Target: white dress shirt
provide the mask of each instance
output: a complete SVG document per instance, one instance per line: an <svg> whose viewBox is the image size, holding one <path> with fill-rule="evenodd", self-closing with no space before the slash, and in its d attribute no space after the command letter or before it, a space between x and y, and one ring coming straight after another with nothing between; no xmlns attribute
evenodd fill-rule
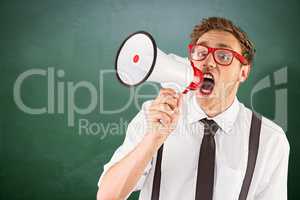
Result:
<svg viewBox="0 0 300 200"><path fill-rule="evenodd" d="M216 153L213 200L238 200L247 166L249 134L252 114L251 110L247 108L235 98L233 104L226 110L222 113L212 118L207 117L203 110L199 107L194 95L186 95L184 99L182 113L177 126L173 133L171 133L164 143L164 147L162 159L161 172L160 200L195 200L195 194L198 163L200 148L204 132L203 124L199 120L206 117L215 121L220 127L215 135L216 149ZM281 128L273 122L262 116L262 122L259 149L254 173L248 195L247 200L287 200L287 180L289 149L289 144L285 134ZM142 139L146 131L145 108L150 105L150 101L144 103L142 109L129 124L124 142L115 152L109 163L104 166L104 170L99 180L98 185L100 185L101 178L108 169L131 151ZM156 160L156 154L143 172L144 173L136 185L135 190L141 190L139 200L151 200L152 186Z"/></svg>

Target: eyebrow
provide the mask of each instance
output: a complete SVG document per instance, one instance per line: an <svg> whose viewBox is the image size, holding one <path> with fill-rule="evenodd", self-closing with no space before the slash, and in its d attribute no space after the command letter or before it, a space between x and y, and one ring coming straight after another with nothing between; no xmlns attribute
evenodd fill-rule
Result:
<svg viewBox="0 0 300 200"><path fill-rule="evenodd" d="M222 43L217 43L217 46L221 48L228 48L233 50L234 49L230 46L226 44ZM208 46L206 41L204 41L202 42L196 44L204 45Z"/></svg>

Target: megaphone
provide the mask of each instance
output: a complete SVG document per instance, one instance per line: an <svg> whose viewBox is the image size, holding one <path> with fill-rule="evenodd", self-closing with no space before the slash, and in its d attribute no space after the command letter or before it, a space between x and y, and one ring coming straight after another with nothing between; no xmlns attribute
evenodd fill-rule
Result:
<svg viewBox="0 0 300 200"><path fill-rule="evenodd" d="M116 74L119 81L126 86L136 86L146 81L151 81L159 83L163 86L168 86L180 92L186 93L191 90L194 90L198 88L203 79L203 75L201 71L195 67L192 63L190 64L178 61L175 55L168 55L158 48L154 39L151 34L145 31L138 31L128 36L122 43L118 50L115 62Z"/></svg>

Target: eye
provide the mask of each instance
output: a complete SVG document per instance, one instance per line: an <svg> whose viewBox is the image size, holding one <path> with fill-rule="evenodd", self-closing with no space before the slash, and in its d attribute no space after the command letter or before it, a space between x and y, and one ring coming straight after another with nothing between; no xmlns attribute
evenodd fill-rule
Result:
<svg viewBox="0 0 300 200"><path fill-rule="evenodd" d="M200 61L201 60L205 59L208 53L208 49L206 47L199 45L195 45L197 46L193 46L195 47L193 48L191 53L192 59Z"/></svg>
<svg viewBox="0 0 300 200"><path fill-rule="evenodd" d="M232 54L231 52L223 51L218 51L217 53L216 51L217 57L220 61L226 62L230 62L232 58Z"/></svg>
<svg viewBox="0 0 300 200"><path fill-rule="evenodd" d="M204 50L203 50L196 52L197 56L201 58L206 56L207 54L208 53Z"/></svg>

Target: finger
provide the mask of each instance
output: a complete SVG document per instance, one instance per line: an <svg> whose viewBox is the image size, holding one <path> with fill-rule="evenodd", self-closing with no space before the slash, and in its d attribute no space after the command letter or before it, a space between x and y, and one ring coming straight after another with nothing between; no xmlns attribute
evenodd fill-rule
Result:
<svg viewBox="0 0 300 200"><path fill-rule="evenodd" d="M172 119L171 124L177 124L177 122L179 118L180 114L179 111L175 111L173 115L172 114Z"/></svg>
<svg viewBox="0 0 300 200"><path fill-rule="evenodd" d="M173 111L177 106L178 108L178 98L166 98L165 101L165 103L169 105Z"/></svg>
<svg viewBox="0 0 300 200"><path fill-rule="evenodd" d="M176 95L176 91L170 88L161 88L159 94L160 95L167 94L172 95Z"/></svg>
<svg viewBox="0 0 300 200"><path fill-rule="evenodd" d="M176 123L177 122L179 117L180 117L180 114L182 109L183 99L183 95L181 94L178 99L178 103L176 108L174 110L172 117L172 124Z"/></svg>
<svg viewBox="0 0 300 200"><path fill-rule="evenodd" d="M178 102L177 106L179 109L179 111L181 111L183 103L183 94L180 94L178 100L177 104Z"/></svg>
<svg viewBox="0 0 300 200"><path fill-rule="evenodd" d="M166 103L173 109L177 106L178 102L178 97L176 97L169 95L161 95L163 96L159 96L154 102L154 104L161 104Z"/></svg>
<svg viewBox="0 0 300 200"><path fill-rule="evenodd" d="M167 113L159 111L151 111L153 112L149 112L148 116L148 120L152 122L160 122L164 124L168 124L171 123L172 119Z"/></svg>
<svg viewBox="0 0 300 200"><path fill-rule="evenodd" d="M158 111L165 112L169 115L171 116L173 113L174 112L170 105L166 103L162 103L164 104L155 104L149 108L149 111Z"/></svg>

